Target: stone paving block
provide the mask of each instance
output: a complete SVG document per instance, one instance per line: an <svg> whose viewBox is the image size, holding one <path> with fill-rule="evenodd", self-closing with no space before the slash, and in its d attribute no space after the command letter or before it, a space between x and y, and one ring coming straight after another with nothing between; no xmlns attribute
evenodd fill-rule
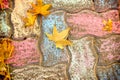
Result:
<svg viewBox="0 0 120 80"><path fill-rule="evenodd" d="M113 63L119 62L120 60L120 35L108 35L108 36L100 38L97 39L97 45L98 43L97 49L97 53L99 58L98 61L98 66L105 66L109 65Z"/></svg>
<svg viewBox="0 0 120 80"><path fill-rule="evenodd" d="M102 12L107 11L111 9L118 9L118 0L94 0L95 8L96 11L98 12Z"/></svg>
<svg viewBox="0 0 120 80"><path fill-rule="evenodd" d="M52 4L52 8L50 10L51 14L45 17L41 17L39 16L36 20L34 25L30 27L25 28L24 23L21 16L26 17L26 13L29 8L31 8L30 2L36 3L36 0L14 0L14 2L10 0L9 1L10 3L9 8L7 13L6 14L7 9L3 11L1 11L0 18L0 36L10 36L10 38L14 39L13 42L14 47L15 45L15 49L11 58L7 59L5 62L10 65L10 73L13 79L14 80L120 80L120 24L119 11L117 10L118 6L117 0L43 0L43 3L48 4ZM60 32L68 27L70 27L70 34L68 38L69 40L73 42L73 46L66 47L62 50L57 48L56 47L54 42L49 40L45 34L45 33L52 34L54 25L56 25L58 31ZM110 19L113 21L113 29L111 32L103 31L102 29L104 25L103 24L103 20L107 20ZM11 25L8 24L8 19L10 19L13 24L12 28L11 29ZM11 14L11 18L6 19L6 15L8 15L8 13ZM11 12L8 12L10 8ZM109 10L112 9L115 8L114 10ZM101 13L96 13L99 12ZM12 29L13 31L10 30ZM10 35L13 34L12 36Z"/></svg>
<svg viewBox="0 0 120 80"><path fill-rule="evenodd" d="M50 67L44 67L37 65L29 65L23 68L14 70L13 71L12 73L13 77L14 80L69 80L66 74L66 65L64 64L60 64Z"/></svg>
<svg viewBox="0 0 120 80"><path fill-rule="evenodd" d="M86 9L94 10L94 5L93 0L43 0L43 2L47 4L48 3L52 4L52 9L55 10L63 10L68 12L73 13Z"/></svg>
<svg viewBox="0 0 120 80"><path fill-rule="evenodd" d="M15 6L13 12L11 14L11 20L13 24L14 28L14 33L13 38L16 39L22 39L26 37L35 36L36 37L40 36L40 32L41 22L37 21L37 18L34 25L26 28L24 25L23 18L21 17L26 17L27 16L26 13L27 11L31 6L30 2L34 2L35 4L35 0L15 0Z"/></svg>
<svg viewBox="0 0 120 80"><path fill-rule="evenodd" d="M1 10L0 15L0 36L3 37L3 36L6 37L10 37L12 33L12 30L9 24L8 19L8 15L6 11L4 11L2 12Z"/></svg>
<svg viewBox="0 0 120 80"><path fill-rule="evenodd" d="M110 11L103 14L98 14L98 13L92 11L86 10L82 11L78 13L72 14L67 13L65 17L66 17L66 22L69 26L70 28L71 26L70 37L72 39L79 39L79 38L88 34L91 35L100 36L98 37L104 36L108 34L115 33L120 33L120 22L115 20L119 20L118 15L118 11L114 11L112 12ZM104 23L103 25L103 20L104 20L108 19L106 20L111 19L113 20L113 30L111 32L103 31ZM111 15L113 14L111 13L116 13L116 15ZM108 14L111 16L106 16L104 15ZM111 14L109 14L110 12ZM102 16L103 15L103 18ZM107 18L104 18L105 17Z"/></svg>
<svg viewBox="0 0 120 80"><path fill-rule="evenodd" d="M40 62L40 57L41 59L39 51L38 52L37 41L36 39L28 38L28 39L21 41L13 41L13 44L15 48L14 49L13 56L12 54L11 58L9 58L6 62L12 66L15 67L22 67L29 64L34 64L35 63L39 64Z"/></svg>
<svg viewBox="0 0 120 80"><path fill-rule="evenodd" d="M53 41L50 41L47 37L45 33L47 33L52 34L54 25L56 25L56 26L59 32L60 31L61 31L67 28L67 26L64 21L64 14L66 14L62 11L57 11L52 13L48 16L49 17L43 18L42 25L42 32L43 32L42 36L39 41L40 43L40 47L43 57L43 62L42 62L44 66L51 66L59 63L64 62L68 63L69 57L68 59L69 55L68 57L68 52L67 48L65 48L62 50L58 48L57 49Z"/></svg>

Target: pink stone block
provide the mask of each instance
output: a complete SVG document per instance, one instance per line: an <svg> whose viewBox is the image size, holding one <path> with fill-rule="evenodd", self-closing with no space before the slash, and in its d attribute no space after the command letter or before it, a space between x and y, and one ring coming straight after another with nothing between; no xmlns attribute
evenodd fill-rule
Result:
<svg viewBox="0 0 120 80"><path fill-rule="evenodd" d="M102 13L99 14L106 19L111 19L115 21L119 21L119 14L118 10L112 10Z"/></svg>
<svg viewBox="0 0 120 80"><path fill-rule="evenodd" d="M28 64L34 63L38 63L40 59L40 55L38 50L37 49L37 45L36 47L37 41L37 40L30 38L27 39L23 41L13 41L13 43L15 47L14 53L13 53L12 57L7 60L6 62L9 64L10 64L15 67L20 67L24 66Z"/></svg>
<svg viewBox="0 0 120 80"><path fill-rule="evenodd" d="M112 11L114 10L105 13L99 14L95 12L87 10L83 11L78 13L72 14L67 13L66 16L66 21L71 28L70 34L70 38L77 39L88 34L94 35L97 36L102 36L112 33L120 33L120 22L118 22L119 18L118 17L118 11L116 10ZM104 26L103 21L104 20L109 20L107 19L112 19L113 21L113 30L110 32L104 31L102 30ZM116 15L111 15L114 13L116 13Z"/></svg>
<svg viewBox="0 0 120 80"><path fill-rule="evenodd" d="M97 49L98 49L98 54L99 60L98 61L98 65L103 66L110 65L110 64L118 62L120 59L120 35L110 35L112 36L108 36L103 38L98 39L99 45Z"/></svg>

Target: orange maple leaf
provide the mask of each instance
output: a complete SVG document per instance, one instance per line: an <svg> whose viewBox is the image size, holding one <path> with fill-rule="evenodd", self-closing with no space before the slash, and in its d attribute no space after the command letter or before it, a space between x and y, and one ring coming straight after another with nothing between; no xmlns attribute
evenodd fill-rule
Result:
<svg viewBox="0 0 120 80"><path fill-rule="evenodd" d="M107 20L109 21L103 21L104 26L103 29L104 31L108 31L108 32L112 31L113 25L111 24L113 24L111 19Z"/></svg>
<svg viewBox="0 0 120 80"><path fill-rule="evenodd" d="M8 0L0 0L0 9L4 9L9 7L9 5Z"/></svg>
<svg viewBox="0 0 120 80"><path fill-rule="evenodd" d="M12 44L10 39L6 38L5 38L1 40L0 43L0 52L1 50L0 55L0 75L1 75L5 76L4 80L11 80L9 69L8 63L7 65L5 62L5 60L11 57L14 47Z"/></svg>
<svg viewBox="0 0 120 80"><path fill-rule="evenodd" d="M38 15L39 14L45 16L49 14L51 12L47 10L51 7L51 4L49 4L43 5L42 0L37 0L37 4L35 4L31 3L32 7L33 8L27 11L30 12L34 14L34 15Z"/></svg>

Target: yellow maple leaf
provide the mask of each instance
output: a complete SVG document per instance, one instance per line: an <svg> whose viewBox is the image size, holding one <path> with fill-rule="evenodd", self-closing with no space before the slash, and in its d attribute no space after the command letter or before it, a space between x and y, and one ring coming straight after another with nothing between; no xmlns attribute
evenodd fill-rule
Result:
<svg viewBox="0 0 120 80"><path fill-rule="evenodd" d="M66 46L68 45L72 45L72 43L70 41L63 39L62 40L56 41L56 47L62 49Z"/></svg>
<svg viewBox="0 0 120 80"><path fill-rule="evenodd" d="M33 8L27 11L30 12L34 14L35 15L40 14L44 16L48 15L50 12L48 10L51 6L51 4L49 4L43 5L42 0L37 0L37 4L35 4L31 3L32 7Z"/></svg>
<svg viewBox="0 0 120 80"><path fill-rule="evenodd" d="M12 44L11 40L7 38L5 38L1 40L0 43L0 52L1 50L0 55L0 75L3 75L5 77L4 80L11 80L9 69L9 67L5 62L5 60L11 57L14 47Z"/></svg>
<svg viewBox="0 0 120 80"><path fill-rule="evenodd" d="M53 34L52 35L47 33L46 34L49 39L50 40L54 41L57 48L64 49L62 48L68 45L71 45L72 43L68 40L65 39L69 36L68 35L70 28L68 28L60 32L58 32L56 26L54 26L53 30Z"/></svg>
<svg viewBox="0 0 120 80"><path fill-rule="evenodd" d="M1 42L0 50L1 48L1 53L5 54L4 55L4 59L10 58L12 54L14 47L12 44L10 39L5 38L5 40L4 38Z"/></svg>
<svg viewBox="0 0 120 80"><path fill-rule="evenodd" d="M34 15L28 12L27 13L27 17L23 18L24 23L25 21L25 26L28 27L29 26L33 26L35 22L37 16Z"/></svg>
<svg viewBox="0 0 120 80"><path fill-rule="evenodd" d="M1 63L0 64L0 75L4 76L4 80L11 80L9 69L9 66L7 65L3 62Z"/></svg>
<svg viewBox="0 0 120 80"><path fill-rule="evenodd" d="M112 20L110 19L107 21L103 21L103 23L105 26L103 28L104 31L108 31L108 32L112 31L112 26L113 28L112 24Z"/></svg>
<svg viewBox="0 0 120 80"><path fill-rule="evenodd" d="M4 72L7 72L6 65L4 62L0 62L0 75L6 76L5 75L7 74Z"/></svg>
<svg viewBox="0 0 120 80"><path fill-rule="evenodd" d="M9 69L9 65L6 65L6 70L7 68L6 74L4 80L11 80L10 72Z"/></svg>

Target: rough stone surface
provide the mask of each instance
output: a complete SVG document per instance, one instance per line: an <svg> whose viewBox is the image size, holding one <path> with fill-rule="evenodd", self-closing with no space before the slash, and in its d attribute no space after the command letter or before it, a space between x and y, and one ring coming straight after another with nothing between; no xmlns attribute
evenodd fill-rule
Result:
<svg viewBox="0 0 120 80"><path fill-rule="evenodd" d="M7 20L8 16L7 12L3 11L3 13L1 10L0 15L0 36L7 36L7 37L11 35L11 27L9 26L8 19Z"/></svg>
<svg viewBox="0 0 120 80"><path fill-rule="evenodd" d="M98 66L97 69L97 73L96 73L98 77L98 80L120 80L120 64L118 63L114 63L116 64L112 64L107 66Z"/></svg>
<svg viewBox="0 0 120 80"><path fill-rule="evenodd" d="M34 65L29 65L23 68L14 70L12 73L13 77L14 80L68 80L68 78L66 74L66 65L64 64L58 64L60 65L56 65L52 67L45 67Z"/></svg>
<svg viewBox="0 0 120 80"><path fill-rule="evenodd" d="M21 17L26 17L27 16L26 13L28 9L29 9L31 5L30 6L30 2L35 2L35 0L15 0L15 6L13 11L11 15L11 20L13 24L14 28L14 33L13 37L17 39L28 37L33 35L36 36L40 36L40 28L41 24L40 26L41 22L38 23L37 18L34 25L29 27L25 28L24 23L22 19L24 19Z"/></svg>
<svg viewBox="0 0 120 80"><path fill-rule="evenodd" d="M71 80L94 80L96 79L94 71L96 63L96 53L94 48L94 44L93 44L95 40L94 37L84 37L84 38L77 40L72 40L73 44L73 46L69 47L69 49L71 53L71 61L69 69L69 72Z"/></svg>
<svg viewBox="0 0 120 80"><path fill-rule="evenodd" d="M84 9L89 9L93 10L94 9L94 5L92 0L43 0L44 3L48 3L52 4L52 8L56 10L64 10L68 12L73 13L80 11Z"/></svg>
<svg viewBox="0 0 120 80"><path fill-rule="evenodd" d="M55 64L57 64L61 62L67 62L67 64L69 59L68 56L68 52L66 48L65 48L62 50L58 48L57 49L54 43L55 42L50 41L46 35L45 33L47 33L52 34L54 25L56 25L56 26L59 32L60 31L61 31L67 28L67 26L64 21L64 14L66 14L62 11L57 11L55 12L50 14L47 18L43 18L42 25L43 36L42 37L40 41L40 45L41 51L43 54L43 65L46 66L51 66Z"/></svg>
<svg viewBox="0 0 120 80"><path fill-rule="evenodd" d="M0 13L0 37L3 36L11 36L8 38L13 39L13 44L15 47L14 53L13 53L12 57L4 62L10 65L10 73L13 79L14 80L120 80L120 22L119 13L120 11L113 9L115 10L111 10L109 9L117 8L117 4L119 4L115 2L118 0L43 0L43 3L48 4L52 4L52 8L50 10L51 14L45 17L41 17L39 16L36 20L34 25L30 27L25 28L23 20L23 17L27 17L26 13L29 8L31 8L30 2L36 3L37 0L3 0L5 1L9 1L9 10L7 4L6 8L8 9L1 10ZM59 32L69 27L71 28L70 35L69 33L68 39L73 42L73 46L65 47L63 50L56 48L54 42L50 41L45 34L46 33L52 34L54 25L56 25L57 28ZM103 31L102 29L104 25L103 24L103 20L109 20L107 19L112 19L113 23L113 29L111 32ZM10 23L12 21L13 25ZM101 12L102 13L97 13L97 12ZM1 76L0 75L0 80L1 80ZM11 31L12 33L9 32Z"/></svg>
<svg viewBox="0 0 120 80"><path fill-rule="evenodd" d="M120 35L109 35L111 36L107 36L102 38L97 39L98 44L97 49L98 52L97 53L99 58L98 63L99 66L104 66L109 65L113 63L119 62L120 58Z"/></svg>
<svg viewBox="0 0 120 80"><path fill-rule="evenodd" d="M109 10L109 11L101 13L98 14L103 17L105 20L110 19L112 19L114 21L119 21L119 11L117 10Z"/></svg>
<svg viewBox="0 0 120 80"><path fill-rule="evenodd" d="M101 12L106 11L112 9L118 9L118 0L94 0L95 8L95 9L97 12Z"/></svg>
<svg viewBox="0 0 120 80"><path fill-rule="evenodd" d="M15 48L13 53L12 57L7 60L6 62L12 66L17 67L22 67L29 64L35 63L39 63L40 59L40 54L38 50L37 49L37 40L35 39L29 38L23 41L13 41L13 44Z"/></svg>
<svg viewBox="0 0 120 80"><path fill-rule="evenodd" d="M98 36L102 36L112 33L120 33L120 22L116 21L114 21L114 20L118 20L118 11L116 11L114 12L113 10L114 14L116 12L117 15L115 15L111 16L112 14L110 16L106 16L106 18L104 18L105 16L105 12L102 18L102 14L99 14L95 12L87 10L85 10L78 13L72 14L67 13L69 14L66 14L66 20L67 24L71 27L70 36L70 38L75 39L79 39L79 38L88 34ZM103 21L104 20L109 19L109 18L113 20L113 25L113 30L110 32L104 31L102 30L104 26ZM108 12L107 12L108 14L110 13ZM110 12L111 14L111 11Z"/></svg>

